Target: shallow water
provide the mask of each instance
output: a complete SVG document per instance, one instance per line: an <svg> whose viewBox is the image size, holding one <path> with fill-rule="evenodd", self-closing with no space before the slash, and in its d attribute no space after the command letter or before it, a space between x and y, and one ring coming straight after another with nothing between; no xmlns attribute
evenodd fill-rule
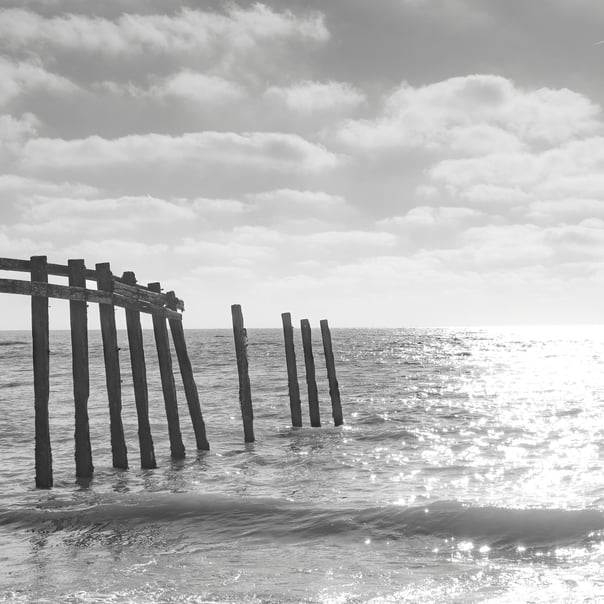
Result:
<svg viewBox="0 0 604 604"><path fill-rule="evenodd" d="M55 487L47 492L33 487L33 394L29 335L17 332L0 333L0 410L0 601L13 602L505 602L603 602L604 487L601 470L604 442L604 332L603 328L332 330L346 425L333 428L319 335L314 341L323 428L290 428L285 363L281 330L249 330L249 353L257 442L244 445L238 401L238 386L232 334L226 331L186 331L212 450L197 453L183 393L179 386L180 415L187 459L171 461L152 333L146 332L152 428L159 469L142 471L138 466L137 429L125 334L120 333L125 427L131 470L112 470L100 335L91 333L91 385L90 416L95 476L89 485L74 480L70 333L51 332L51 424ZM304 409L306 404L303 360L298 340L298 369Z"/></svg>

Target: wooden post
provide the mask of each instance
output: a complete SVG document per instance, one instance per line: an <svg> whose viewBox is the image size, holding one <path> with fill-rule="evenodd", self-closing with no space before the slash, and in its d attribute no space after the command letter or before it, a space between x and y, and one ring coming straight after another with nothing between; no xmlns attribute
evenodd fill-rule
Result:
<svg viewBox="0 0 604 604"><path fill-rule="evenodd" d="M288 380L288 387L292 426L297 427L302 427L302 418L300 394L298 380L296 360L292 325L290 313L282 313L282 318Z"/></svg>
<svg viewBox="0 0 604 604"><path fill-rule="evenodd" d="M140 452L141 468L151 469L157 467L149 420L149 405L143 337L140 319L140 312L132 309L126 309L125 312L134 390L138 424L138 435ZM125 272L122 277L123 282L132 285L136 285L136 278L134 272Z"/></svg>
<svg viewBox="0 0 604 604"><path fill-rule="evenodd" d="M246 443L254 442L253 419L253 412L250 381L249 377L247 351L247 334L244 324L241 306L237 304L231 306L234 337L239 378L239 395L244 431L244 439Z"/></svg>
<svg viewBox="0 0 604 604"><path fill-rule="evenodd" d="M72 354L73 387L75 411L75 454L76 476L86 478L92 477L94 468L93 467L89 427L88 407L89 391L89 363L88 340L87 307L86 301L69 300ZM68 263L68 270L69 286L86 287L86 271L84 260L70 259Z"/></svg>
<svg viewBox="0 0 604 604"><path fill-rule="evenodd" d="M128 469L127 452L121 416L122 401L121 396L121 381L114 304L99 304L100 320L103 344L107 388L109 404L111 441L113 462L113 468ZM98 263L96 267L98 291L113 292L113 278L109 263Z"/></svg>
<svg viewBox="0 0 604 604"><path fill-rule="evenodd" d="M312 338L310 325L308 319L301 319L301 330L304 352L309 404L310 419L312 427L321 427L317 385L316 382L314 358L312 348Z"/></svg>
<svg viewBox="0 0 604 604"><path fill-rule="evenodd" d="M340 395L338 382L336 376L335 364L332 345L331 335L327 320L325 319L320 321L321 330L329 385L329 389L332 406L332 413L335 427L343 424L343 418Z"/></svg>
<svg viewBox="0 0 604 604"><path fill-rule="evenodd" d="M153 314L152 318L160 371L161 380L169 433L171 456L175 459L181 459L185 457L185 450L180 429L176 390L174 381L172 360L165 317ZM152 291L160 293L162 288L159 282L148 283L148 288Z"/></svg>
<svg viewBox="0 0 604 604"><path fill-rule="evenodd" d="M201 410L198 392L193 373L191 364L187 350L182 320L170 319L169 323L176 352L190 415L196 439L196 445L198 450L209 450L210 447L207 439L205 425ZM167 307L176 310L176 298L174 292L167 292Z"/></svg>
<svg viewBox="0 0 604 604"><path fill-rule="evenodd" d="M31 296L34 388L35 432L35 459L36 487L41 488L49 488L53 486L52 457L50 437L48 403L49 405L49 336L48 297ZM31 281L48 283L47 260L46 256L32 256L30 260Z"/></svg>

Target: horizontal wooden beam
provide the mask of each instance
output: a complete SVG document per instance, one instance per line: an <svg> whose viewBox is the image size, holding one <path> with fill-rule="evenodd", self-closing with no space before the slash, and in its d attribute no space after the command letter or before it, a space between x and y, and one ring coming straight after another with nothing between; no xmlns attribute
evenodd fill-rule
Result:
<svg viewBox="0 0 604 604"><path fill-rule="evenodd" d="M0 293L6 293L81 301L85 301L102 304L109 304L145 313L164 317L171 319L182 320L182 316L179 312L130 296L128 292L114 293L72 286L66 286L48 283L17 280L0 279Z"/></svg>
<svg viewBox="0 0 604 604"><path fill-rule="evenodd" d="M166 294L151 291L146 287L139 285L133 285L125 283L120 277L113 276L114 282L114 291L119 294L130 300L156 306L168 306L168 300ZM8 258L0 258L0 270L26 272L30 272L31 266L30 260L24 260ZM47 263L48 275L69 277L69 267L63 265ZM87 280L96 281L97 277L96 269L86 269L85 274ZM176 310L184 311L184 302L180 299L176 298Z"/></svg>
<svg viewBox="0 0 604 604"><path fill-rule="evenodd" d="M117 294L122 295L130 299L147 304L163 306L168 305L168 298L165 294L154 292L144 287L123 283L120 279L114 278L114 292ZM184 310L184 301L177 299L176 310Z"/></svg>

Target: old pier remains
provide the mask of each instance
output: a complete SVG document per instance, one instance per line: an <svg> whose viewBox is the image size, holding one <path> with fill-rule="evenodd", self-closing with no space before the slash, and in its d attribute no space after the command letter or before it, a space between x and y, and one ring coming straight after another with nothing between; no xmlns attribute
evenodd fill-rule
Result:
<svg viewBox="0 0 604 604"><path fill-rule="evenodd" d="M124 308L136 409L141 468L152 469L157 467L149 417L149 397L140 313L151 314L167 423L171 457L178 459L185 457L185 447L182 439L168 326L171 335L198 450L210 450L196 383L186 344L182 320L185 303L172 292L163 293L160 283L138 284L134 271L126 271L120 278L113 274L109 263L97 263L94 269L87 268L83 259L70 259L66 265L48 263L46 256L33 256L28 260L0 258L0 270L28 273L30 279L24 280L0 278L0 292L30 296L33 370L35 441L35 483L40 489L53 487L52 449L49 422L50 374L49 345L49 298L69 300L72 355L73 394L75 418L75 473L78 478L92 478L94 470L88 412L90 388L88 332L88 303L98 304L109 411L110 437L113 468L127 469L129 464L122 420L122 390L115 308ZM253 409L247 350L248 337L240 305L234 304L231 309L239 383L239 396L245 443L254 443ZM292 426L296 428L303 426L302 410L291 313L282 313L289 400ZM311 427L321 427L310 323L306 318L300 321L305 365ZM320 323L334 423L336 427L344 423L330 332L326 319ZM49 283L49 276L67 278L67 285Z"/></svg>

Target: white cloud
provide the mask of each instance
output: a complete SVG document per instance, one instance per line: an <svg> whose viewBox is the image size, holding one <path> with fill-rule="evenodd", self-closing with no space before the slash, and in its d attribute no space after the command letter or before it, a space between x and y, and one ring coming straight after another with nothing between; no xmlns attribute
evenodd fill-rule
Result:
<svg viewBox="0 0 604 604"><path fill-rule="evenodd" d="M421 227L429 228L434 227L457 227L461 223L480 217L484 216L482 213L470 208L462 207L450 207L418 206L410 210L403 216L398 216L380 220L377 224L383 228L389 228L408 227L412 228Z"/></svg>
<svg viewBox="0 0 604 604"><path fill-rule="evenodd" d="M247 133L211 132L206 131L173 136L159 134L133 135L110 140L97 136L73 140L42 138L30 140L22 150L21 165L27 169L51 170L90 168L98 170L108 166L149 165L184 165L198 168L202 163L213 164L243 165L266 170L315 172L331 169L338 164L338 157L323 147L312 143L297 135L280 133L258 132Z"/></svg>
<svg viewBox="0 0 604 604"><path fill-rule="evenodd" d="M26 113L19 118L6 114L0 114L0 160L4 166L5 171L8 167L21 152L27 140L35 135L39 126L39 121L37 117L30 113Z"/></svg>
<svg viewBox="0 0 604 604"><path fill-rule="evenodd" d="M60 94L70 93L78 90L77 86L68 79L48 71L38 64L29 62L12 62L0 56L0 106L5 105L10 101L25 93L42 90Z"/></svg>
<svg viewBox="0 0 604 604"><path fill-rule="evenodd" d="M345 205L346 201L342 196L330 194L320 191L302 191L290 189L280 189L254 194L249 194L248 199L259 204L267 204L274 208L278 207L285 208L295 206L312 211L328 210Z"/></svg>
<svg viewBox="0 0 604 604"><path fill-rule="evenodd" d="M117 225L121 222L131 225L143 222L158 222L164 224L168 222L196 219L196 214L192 207L182 202L172 202L148 196L140 197L125 196L117 198L89 199L85 200L64 198L40 199L30 204L24 213L24 218L35 222L44 221L50 221L58 223L65 219L80 220L84 223L92 220L96 224L101 221Z"/></svg>
<svg viewBox="0 0 604 604"><path fill-rule="evenodd" d="M215 104L239 100L245 97L245 90L238 84L218 76L184 70L173 75L151 88L150 94L162 98L179 98L202 104Z"/></svg>
<svg viewBox="0 0 604 604"><path fill-rule="evenodd" d="M266 96L274 98L285 104L290 109L303 113L313 113L318 111L343 110L356 107L365 101L365 95L347 83L330 81L330 82L305 81L286 87L273 86L266 90Z"/></svg>
<svg viewBox="0 0 604 604"><path fill-rule="evenodd" d="M583 95L566 89L556 90L550 89L524 90L515 86L510 80L495 75L471 75L453 78L425 86L415 87L405 83L386 98L384 115L373 120L351 120L343 124L338 131L339 138L351 146L368 149L391 148L423 148L429 151L446 151L468 156L482 154L491 150L502 152L518 152L531 145L551 146L602 129L599 120L600 108Z"/></svg>
<svg viewBox="0 0 604 604"><path fill-rule="evenodd" d="M202 52L215 47L228 45L231 49L246 50L263 40L290 38L324 40L329 37L321 15L315 14L303 17L298 17L289 12L277 12L259 2L246 9L233 5L223 14L187 9L183 9L173 14L124 14L115 20L78 14L67 14L62 16L47 18L28 10L12 9L0 11L0 46L7 48L43 49L49 47L95 52L118 57L126 53L183 53Z"/></svg>

